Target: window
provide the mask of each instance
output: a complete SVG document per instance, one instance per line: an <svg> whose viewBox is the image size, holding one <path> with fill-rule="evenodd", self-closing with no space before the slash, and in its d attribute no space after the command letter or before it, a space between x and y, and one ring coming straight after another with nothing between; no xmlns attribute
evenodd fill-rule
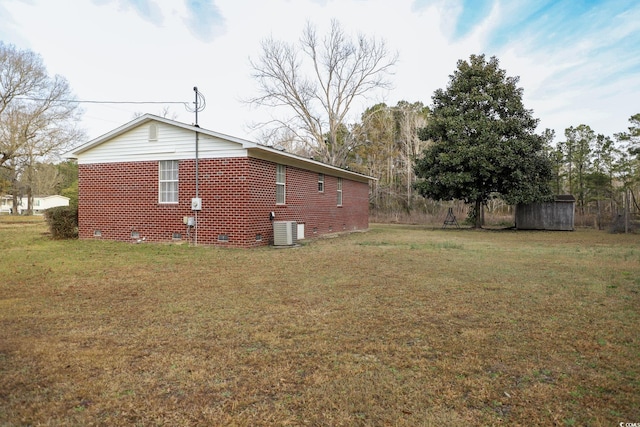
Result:
<svg viewBox="0 0 640 427"><path fill-rule="evenodd" d="M285 204L286 184L286 168L284 165L278 164L276 174L276 204Z"/></svg>
<svg viewBox="0 0 640 427"><path fill-rule="evenodd" d="M159 203L178 203L178 161L174 160L169 161L159 161Z"/></svg>
<svg viewBox="0 0 640 427"><path fill-rule="evenodd" d="M337 185L337 206L342 206L343 197L342 190L342 178L338 178Z"/></svg>
<svg viewBox="0 0 640 427"><path fill-rule="evenodd" d="M318 175L318 191L320 192L324 192L324 174L320 173Z"/></svg>

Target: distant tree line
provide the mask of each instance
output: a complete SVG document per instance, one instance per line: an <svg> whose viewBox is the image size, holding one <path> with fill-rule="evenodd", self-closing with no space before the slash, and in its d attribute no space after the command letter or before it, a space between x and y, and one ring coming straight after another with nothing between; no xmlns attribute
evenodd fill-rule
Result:
<svg viewBox="0 0 640 427"><path fill-rule="evenodd" d="M640 114L636 114L629 118L630 125L626 131L614 134L613 138L602 134L598 134L587 125L583 124L565 129L564 140L554 142L554 136L551 132L546 135L546 151L553 164L553 173L552 188L556 194L572 194L576 197L578 212L583 215L595 215L597 226L602 227L605 221L612 218L628 205L631 211L636 212L640 210L637 199L640 182Z"/></svg>

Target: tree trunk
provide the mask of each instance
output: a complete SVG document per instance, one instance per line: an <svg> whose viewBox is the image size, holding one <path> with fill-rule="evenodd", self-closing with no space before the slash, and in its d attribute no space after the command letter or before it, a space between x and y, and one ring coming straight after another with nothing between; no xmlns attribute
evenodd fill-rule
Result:
<svg viewBox="0 0 640 427"><path fill-rule="evenodd" d="M625 231L625 235L629 233L629 216L630 200L629 191L628 188L625 192L624 214Z"/></svg>
<svg viewBox="0 0 640 427"><path fill-rule="evenodd" d="M33 197L31 185L30 184L27 188L27 215L31 216L32 214L33 216Z"/></svg>
<svg viewBox="0 0 640 427"><path fill-rule="evenodd" d="M12 210L11 212L14 216L19 214L18 199L17 178L15 174L15 172L12 178L12 194L11 192L12 198Z"/></svg>
<svg viewBox="0 0 640 427"><path fill-rule="evenodd" d="M475 202L475 220L474 229L478 229L482 228L482 215L481 211L482 207L481 199L477 199Z"/></svg>
<svg viewBox="0 0 640 427"><path fill-rule="evenodd" d="M11 214L14 215L18 215L18 200L17 195L14 191L12 194L12 205Z"/></svg>
<svg viewBox="0 0 640 427"><path fill-rule="evenodd" d="M409 214L411 210L412 199L411 190L411 165L410 158L411 157L407 156L407 210Z"/></svg>

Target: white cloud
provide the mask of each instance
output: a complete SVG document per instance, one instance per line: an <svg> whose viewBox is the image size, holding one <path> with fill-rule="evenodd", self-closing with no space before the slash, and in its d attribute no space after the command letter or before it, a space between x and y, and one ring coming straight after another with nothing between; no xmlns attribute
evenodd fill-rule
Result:
<svg viewBox="0 0 640 427"><path fill-rule="evenodd" d="M225 21L218 8L212 0L185 0L188 12L188 16L184 20L185 24L189 27L192 35L198 39L205 42L211 42L217 37L223 34L226 30Z"/></svg>
<svg viewBox="0 0 640 427"><path fill-rule="evenodd" d="M140 18L160 26L164 19L162 11L156 2L148 0L92 0L96 5L103 6L108 5L111 3L115 3L119 5L119 10L126 11L130 9L134 9Z"/></svg>

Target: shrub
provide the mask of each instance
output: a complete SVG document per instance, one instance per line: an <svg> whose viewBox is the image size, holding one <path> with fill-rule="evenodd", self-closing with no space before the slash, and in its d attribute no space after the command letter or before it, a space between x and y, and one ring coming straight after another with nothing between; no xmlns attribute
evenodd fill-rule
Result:
<svg viewBox="0 0 640 427"><path fill-rule="evenodd" d="M53 238L56 239L72 239L78 237L78 212L76 207L64 206L56 207L45 210L44 214Z"/></svg>

